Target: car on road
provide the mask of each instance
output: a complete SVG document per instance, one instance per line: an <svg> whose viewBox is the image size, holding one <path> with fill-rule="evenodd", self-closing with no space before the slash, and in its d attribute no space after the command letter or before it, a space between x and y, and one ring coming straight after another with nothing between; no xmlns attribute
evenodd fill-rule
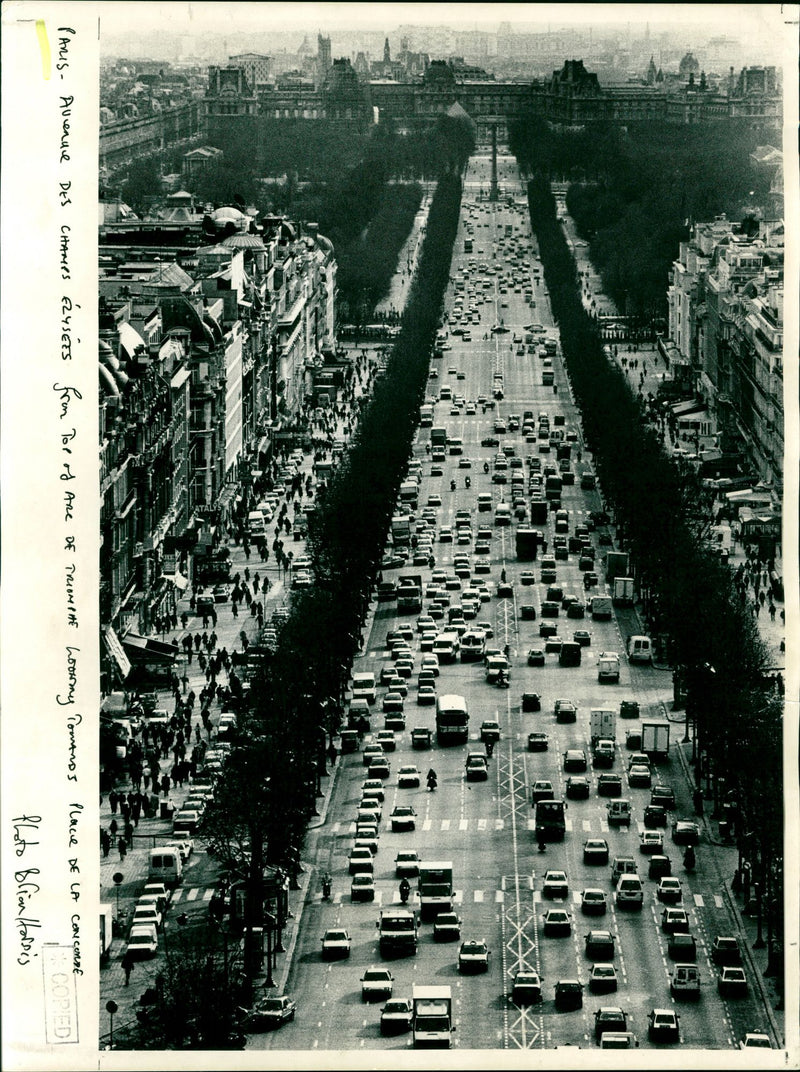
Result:
<svg viewBox="0 0 800 1072"><path fill-rule="evenodd" d="M559 1011L573 1011L583 1007L583 984L577 979L561 979L555 983L555 1008Z"/></svg>
<svg viewBox="0 0 800 1072"><path fill-rule="evenodd" d="M480 740L484 743L488 741L495 743L500 739L501 734L499 722L495 720L483 720L480 729Z"/></svg>
<svg viewBox="0 0 800 1072"><path fill-rule="evenodd" d="M351 938L348 930L336 929L331 929L326 931L321 940L322 944L322 959L330 959L349 958L351 950Z"/></svg>
<svg viewBox="0 0 800 1072"><path fill-rule="evenodd" d="M393 832L399 832L413 830L416 828L416 811L411 805L398 805L393 808L390 816L391 828Z"/></svg>
<svg viewBox="0 0 800 1072"><path fill-rule="evenodd" d="M689 931L689 922L687 913L684 909L667 907L663 910L661 918L661 928L662 932L669 934Z"/></svg>
<svg viewBox="0 0 800 1072"><path fill-rule="evenodd" d="M417 705L428 706L435 705L437 697L435 686L423 684L418 686L417 695ZM420 747L412 741L413 747Z"/></svg>
<svg viewBox="0 0 800 1072"><path fill-rule="evenodd" d="M459 950L458 969L460 973L475 972L484 972L489 970L490 951L486 942L479 940L469 940L463 942Z"/></svg>
<svg viewBox="0 0 800 1072"><path fill-rule="evenodd" d="M354 875L351 884L351 901L355 902L359 901L374 901L375 895L375 887L373 875L369 873L361 872Z"/></svg>
<svg viewBox="0 0 800 1072"><path fill-rule="evenodd" d="M663 850L663 836L659 831L653 830L645 830L640 835L640 843L639 852L646 855L661 854Z"/></svg>
<svg viewBox="0 0 800 1072"><path fill-rule="evenodd" d="M627 1030L627 1015L620 1007L601 1007L595 1011L594 1028L594 1039L599 1042L604 1032L623 1032Z"/></svg>
<svg viewBox="0 0 800 1072"><path fill-rule="evenodd" d="M614 965L610 963L596 963L592 965L589 975L589 991L596 994L615 992L618 988L618 978L616 969Z"/></svg>
<svg viewBox="0 0 800 1072"><path fill-rule="evenodd" d="M672 872L672 866L669 857L662 854L653 854L649 856L648 873L648 877L654 879L660 879L666 876L670 876Z"/></svg>
<svg viewBox="0 0 800 1072"><path fill-rule="evenodd" d="M383 756L373 758L368 767L368 774L370 778L375 778L388 779L390 776L390 766L388 760Z"/></svg>
<svg viewBox="0 0 800 1072"><path fill-rule="evenodd" d="M362 873L372 874L374 871L374 864L373 855L369 849L365 848L353 848L350 854L348 864L350 876Z"/></svg>
<svg viewBox="0 0 800 1072"><path fill-rule="evenodd" d="M700 839L700 831L699 826L696 822L688 820L678 820L673 823L672 838L675 845L693 846L698 844Z"/></svg>
<svg viewBox="0 0 800 1072"><path fill-rule="evenodd" d="M398 785L400 788L419 787L420 783L420 773L417 767L412 765L401 766L398 775Z"/></svg>
<svg viewBox="0 0 800 1072"><path fill-rule="evenodd" d="M526 1005L540 1002L542 998L542 983L541 978L537 972L524 969L519 969L514 975L510 997L511 1001L517 1005Z"/></svg>
<svg viewBox="0 0 800 1072"><path fill-rule="evenodd" d="M607 897L604 890L597 888L587 888L582 891L581 898L581 910L586 915L604 915L607 910Z"/></svg>
<svg viewBox="0 0 800 1072"><path fill-rule="evenodd" d="M569 883L565 872L561 870L549 869L545 873L542 888L542 896L548 898L567 898L569 894Z"/></svg>
<svg viewBox="0 0 800 1072"><path fill-rule="evenodd" d="M568 799L577 800L588 799L590 794L590 784L588 779L584 776L570 776L566 782L566 795Z"/></svg>
<svg viewBox="0 0 800 1072"><path fill-rule="evenodd" d="M488 780L488 765L487 758L484 754L472 752L468 754L465 766L465 776L467 781Z"/></svg>
<svg viewBox="0 0 800 1072"><path fill-rule="evenodd" d="M548 750L549 740L547 733L543 732L533 732L528 735L527 746L529 752L544 751Z"/></svg>
<svg viewBox="0 0 800 1072"><path fill-rule="evenodd" d="M649 829L665 828L667 824L667 814L664 806L651 804L645 807L643 814L643 818L644 826Z"/></svg>
<svg viewBox="0 0 800 1072"><path fill-rule="evenodd" d="M628 774L628 783L631 788L651 788L652 776L649 766L637 765L629 767Z"/></svg>
<svg viewBox="0 0 800 1072"><path fill-rule="evenodd" d="M726 966L721 969L717 982L717 988L721 997L745 997L748 992L748 983L744 968L735 966Z"/></svg>
<svg viewBox="0 0 800 1072"><path fill-rule="evenodd" d="M668 955L671 960L686 963L695 962L697 954L697 942L694 936L689 933L679 931L668 936L667 947Z"/></svg>
<svg viewBox="0 0 800 1072"><path fill-rule="evenodd" d="M239 1028L246 1032L258 1032L278 1028L287 1022L294 1021L296 1013L296 1002L284 995L261 998L250 1010L239 1024Z"/></svg>
<svg viewBox="0 0 800 1072"><path fill-rule="evenodd" d="M419 750L425 750L431 748L432 744L432 731L425 727L416 727L412 730L411 737L412 748Z"/></svg>
<svg viewBox="0 0 800 1072"><path fill-rule="evenodd" d="M382 750L386 752L394 752L396 749L396 738L393 730L385 729L377 732L375 739L377 743L381 746Z"/></svg>
<svg viewBox="0 0 800 1072"><path fill-rule="evenodd" d="M598 864L607 865L609 861L609 849L608 842L604 839L588 839L584 842L583 851L583 862L586 864Z"/></svg>
<svg viewBox="0 0 800 1072"><path fill-rule="evenodd" d="M611 773L603 773L598 776L597 783L597 792L599 796L619 797L622 793L622 780L620 775Z"/></svg>
<svg viewBox="0 0 800 1072"><path fill-rule="evenodd" d="M590 930L585 937L585 952L588 959L609 962L613 960L615 949L615 937L609 930Z"/></svg>
<svg viewBox="0 0 800 1072"><path fill-rule="evenodd" d="M419 869L420 859L417 851L412 849L398 851L395 858L395 873L397 877L416 877L419 873Z"/></svg>
<svg viewBox="0 0 800 1072"><path fill-rule="evenodd" d="M533 805L541 800L546 800L555 799L555 793L552 782L548 780L538 780L533 783L531 791L531 800Z"/></svg>
<svg viewBox="0 0 800 1072"><path fill-rule="evenodd" d="M717 967L728 966L742 966L742 956L738 938L731 936L716 936L711 948L711 960Z"/></svg>
<svg viewBox="0 0 800 1072"><path fill-rule="evenodd" d="M651 787L651 804L658 805L668 810L675 809L675 799L674 790L670 787L659 783Z"/></svg>
<svg viewBox="0 0 800 1072"><path fill-rule="evenodd" d="M648 1016L648 1037L651 1042L663 1042L668 1043L679 1042L679 1016L673 1009L653 1008Z"/></svg>
<svg viewBox="0 0 800 1072"><path fill-rule="evenodd" d="M558 723L574 723L577 718L577 709L574 703L567 699L559 699L554 702L554 714Z"/></svg>
<svg viewBox="0 0 800 1072"><path fill-rule="evenodd" d="M657 889L657 897L659 901L669 904L679 904L682 900L682 885L679 878L666 876L660 879Z"/></svg>
<svg viewBox="0 0 800 1072"><path fill-rule="evenodd" d="M392 996L394 978L391 972L386 968L373 966L366 969L361 977L361 992L363 1001L371 1001L382 998L388 998Z"/></svg>
<svg viewBox="0 0 800 1072"><path fill-rule="evenodd" d="M413 1019L413 1008L411 1000L407 998L391 998L383 1007L380 1020L380 1028L382 1036L392 1036L404 1033L410 1030Z"/></svg>
<svg viewBox="0 0 800 1072"><path fill-rule="evenodd" d="M564 909L549 908L545 913L544 918L543 928L545 936L561 937L570 935L572 925L570 913Z"/></svg>
<svg viewBox="0 0 800 1072"><path fill-rule="evenodd" d="M581 749L568 749L563 756L563 768L565 772L579 773L587 770L587 759L585 751Z"/></svg>
<svg viewBox="0 0 800 1072"><path fill-rule="evenodd" d="M532 648L529 649L527 658L528 666L544 666L546 661L546 656L543 648Z"/></svg>
<svg viewBox="0 0 800 1072"><path fill-rule="evenodd" d="M439 941L450 941L460 938L461 934L461 918L453 911L439 913L434 919L433 934L434 940Z"/></svg>

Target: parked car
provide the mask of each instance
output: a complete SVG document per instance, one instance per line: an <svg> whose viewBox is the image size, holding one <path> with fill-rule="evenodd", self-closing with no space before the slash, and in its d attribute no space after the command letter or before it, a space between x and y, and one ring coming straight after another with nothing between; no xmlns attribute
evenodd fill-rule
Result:
<svg viewBox="0 0 800 1072"><path fill-rule="evenodd" d="M126 954L135 959L142 959L154 957L158 950L158 942L156 926L153 922L148 924L134 925L131 929L126 949Z"/></svg>
<svg viewBox="0 0 800 1072"><path fill-rule="evenodd" d="M238 1026L246 1032L258 1032L278 1028L287 1022L294 1021L296 1013L296 1002L287 996L280 995L262 998L250 1010Z"/></svg>
<svg viewBox="0 0 800 1072"><path fill-rule="evenodd" d="M745 997L748 992L748 983L744 968L735 966L724 966L720 972L717 985L719 994L723 997Z"/></svg>

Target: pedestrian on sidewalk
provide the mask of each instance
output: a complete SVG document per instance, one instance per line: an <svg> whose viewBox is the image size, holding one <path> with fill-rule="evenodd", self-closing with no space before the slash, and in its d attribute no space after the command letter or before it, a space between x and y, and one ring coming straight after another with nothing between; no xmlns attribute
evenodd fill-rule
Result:
<svg viewBox="0 0 800 1072"><path fill-rule="evenodd" d="M107 858L109 854L111 845L111 840L108 831L101 827L100 834L100 839L102 852L104 858Z"/></svg>
<svg viewBox="0 0 800 1072"><path fill-rule="evenodd" d="M234 600L231 605L232 609L232 614L234 618L238 618L238 603Z"/></svg>
<svg viewBox="0 0 800 1072"><path fill-rule="evenodd" d="M112 817L109 827L110 836L115 839L117 834L118 828L118 824L116 819Z"/></svg>
<svg viewBox="0 0 800 1072"><path fill-rule="evenodd" d="M112 789L109 795L109 803L111 808L112 814L116 814L117 810L118 800L118 796L115 790Z"/></svg>
<svg viewBox="0 0 800 1072"><path fill-rule="evenodd" d="M131 973L134 969L134 959L130 951L127 950L121 961L122 968L125 976L125 986L128 986Z"/></svg>
<svg viewBox="0 0 800 1072"><path fill-rule="evenodd" d="M125 838L122 836L120 836L117 844L119 856L120 861L124 861L127 853L127 844Z"/></svg>
<svg viewBox="0 0 800 1072"><path fill-rule="evenodd" d="M770 601L768 609L771 621L774 623L777 610L776 606Z"/></svg>

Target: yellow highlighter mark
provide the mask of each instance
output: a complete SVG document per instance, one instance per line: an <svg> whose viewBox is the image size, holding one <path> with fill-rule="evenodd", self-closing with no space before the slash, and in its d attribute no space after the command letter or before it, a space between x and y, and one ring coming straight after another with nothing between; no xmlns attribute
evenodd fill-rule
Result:
<svg viewBox="0 0 800 1072"><path fill-rule="evenodd" d="M43 76L45 80L49 80L51 73L51 56L50 47L44 20L38 19L36 22L36 31L42 60Z"/></svg>

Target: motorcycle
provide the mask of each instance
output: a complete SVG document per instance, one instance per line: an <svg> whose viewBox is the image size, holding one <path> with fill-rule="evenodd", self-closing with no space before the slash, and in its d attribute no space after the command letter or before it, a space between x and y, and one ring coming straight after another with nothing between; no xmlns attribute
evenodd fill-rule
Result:
<svg viewBox="0 0 800 1072"><path fill-rule="evenodd" d="M508 689L510 687L510 683L506 675L502 673L498 675L496 683L498 688L504 689Z"/></svg>
<svg viewBox="0 0 800 1072"><path fill-rule="evenodd" d="M490 469L488 462L484 462L483 469L484 473L487 474L489 473L489 467Z"/></svg>
<svg viewBox="0 0 800 1072"><path fill-rule="evenodd" d="M410 885L407 879L402 879L399 889L401 901L405 905L408 901L411 890Z"/></svg>
<svg viewBox="0 0 800 1072"><path fill-rule="evenodd" d="M436 774L434 772L430 772L427 777L427 784L428 790L432 792L436 790L438 782Z"/></svg>
<svg viewBox="0 0 800 1072"><path fill-rule="evenodd" d="M456 482L453 478L450 483L450 488L453 493L456 489Z"/></svg>
<svg viewBox="0 0 800 1072"><path fill-rule="evenodd" d="M696 855L693 846L688 846L684 853L683 860L684 866L687 871L694 871L696 864Z"/></svg>
<svg viewBox="0 0 800 1072"><path fill-rule="evenodd" d="M332 884L331 876L326 874L322 879L322 883L323 899L327 901L331 898Z"/></svg>
<svg viewBox="0 0 800 1072"><path fill-rule="evenodd" d="M471 479L468 475L465 479L465 486L468 490L471 486Z"/></svg>

